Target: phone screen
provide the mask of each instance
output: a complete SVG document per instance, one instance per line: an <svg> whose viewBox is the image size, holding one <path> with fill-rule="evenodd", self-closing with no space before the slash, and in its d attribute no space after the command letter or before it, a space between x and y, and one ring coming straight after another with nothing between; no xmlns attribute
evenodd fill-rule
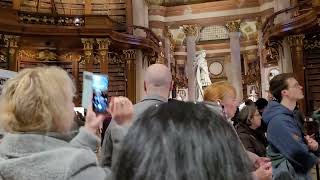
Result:
<svg viewBox="0 0 320 180"><path fill-rule="evenodd" d="M93 74L92 79L92 94L93 92L92 101L92 107L94 112L99 113L105 113L107 108L108 108L108 91L109 81L108 76L104 75L99 75Z"/></svg>

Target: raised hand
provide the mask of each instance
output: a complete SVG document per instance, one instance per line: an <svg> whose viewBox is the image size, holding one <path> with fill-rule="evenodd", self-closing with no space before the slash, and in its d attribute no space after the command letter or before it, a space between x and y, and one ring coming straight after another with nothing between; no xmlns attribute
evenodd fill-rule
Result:
<svg viewBox="0 0 320 180"><path fill-rule="evenodd" d="M109 111L111 115L113 120L119 125L122 125L127 123L131 123L133 116L133 107L132 103L128 98L119 96L121 97L113 97L110 104L110 108L108 109L108 113Z"/></svg>

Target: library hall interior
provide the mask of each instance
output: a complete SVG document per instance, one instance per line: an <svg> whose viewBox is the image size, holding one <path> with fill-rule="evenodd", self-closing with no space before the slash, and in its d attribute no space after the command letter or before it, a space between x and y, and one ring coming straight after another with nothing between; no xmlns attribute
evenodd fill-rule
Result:
<svg viewBox="0 0 320 180"><path fill-rule="evenodd" d="M0 0L0 180L217 180L320 180L320 0Z"/></svg>

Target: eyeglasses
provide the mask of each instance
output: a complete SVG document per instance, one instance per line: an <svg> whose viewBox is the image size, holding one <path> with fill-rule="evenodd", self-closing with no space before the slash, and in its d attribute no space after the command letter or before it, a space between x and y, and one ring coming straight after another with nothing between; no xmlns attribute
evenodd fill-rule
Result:
<svg viewBox="0 0 320 180"><path fill-rule="evenodd" d="M295 83L297 84L293 84L295 85L291 87L288 87L288 89L291 88L300 88L302 86L298 83Z"/></svg>

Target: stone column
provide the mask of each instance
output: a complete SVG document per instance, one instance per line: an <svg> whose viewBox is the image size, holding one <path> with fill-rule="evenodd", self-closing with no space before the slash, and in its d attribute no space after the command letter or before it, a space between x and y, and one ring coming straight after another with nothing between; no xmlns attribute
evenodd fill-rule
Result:
<svg viewBox="0 0 320 180"><path fill-rule="evenodd" d="M92 71L93 67L93 63L92 59L93 55L93 49L94 39L92 39L82 38L81 40L83 44L84 55L85 61L85 69L89 71Z"/></svg>
<svg viewBox="0 0 320 180"><path fill-rule="evenodd" d="M283 56L280 55L278 63L282 73L292 73L293 71L293 67L291 53L291 48L290 46L287 38L285 38L284 40L283 38L281 45L282 43L283 51ZM280 54L281 53L281 49L279 49Z"/></svg>
<svg viewBox="0 0 320 180"><path fill-rule="evenodd" d="M303 54L303 40L305 36L302 34L298 34L300 35L292 35L287 37L288 42L291 49L292 65L293 69L293 73L294 73L296 78L302 87L303 86L305 90L305 70ZM304 99L299 102L300 108L301 111L305 113L306 113L306 99Z"/></svg>
<svg viewBox="0 0 320 180"><path fill-rule="evenodd" d="M165 45L164 46L165 55L167 62L166 62L169 69L171 69L171 58L172 60L171 56L172 58L171 49L171 39L173 38L171 33L168 27L167 26L164 30Z"/></svg>
<svg viewBox="0 0 320 180"><path fill-rule="evenodd" d="M127 96L134 104L136 101L136 65L135 61L136 57L136 53L135 50L131 50L132 49L128 50L124 50L123 52L125 56L126 64L126 69L127 75L126 79L127 83Z"/></svg>
<svg viewBox="0 0 320 180"><path fill-rule="evenodd" d="M267 99L268 97L268 93L269 89L268 85L269 83L266 71L264 58L263 53L264 46L263 41L262 25L261 18L259 18L256 24L258 36L257 40L258 50L258 54L260 62L260 66L261 82L261 86L260 84L261 90L261 97Z"/></svg>
<svg viewBox="0 0 320 180"><path fill-rule="evenodd" d="M141 100L144 96L145 95L144 88L144 77L147 65L143 64L143 55L144 57L142 50L137 49L136 52L136 101L137 101ZM132 0L132 15L133 25L147 27L149 26L148 13L148 7L146 2L142 0ZM145 33L141 30L139 31L135 31L134 34L140 36L145 36Z"/></svg>
<svg viewBox="0 0 320 180"><path fill-rule="evenodd" d="M100 72L104 74L108 74L108 67L109 63L108 56L108 49L111 42L108 38L105 38L101 39L96 39L98 46L98 50L100 62Z"/></svg>
<svg viewBox="0 0 320 180"><path fill-rule="evenodd" d="M236 90L237 94L237 96L241 102L243 95L242 77L241 70L241 63L240 44L240 35L241 37L240 28L240 21L233 21L228 23L227 22L226 26L229 32L230 42L230 46L231 52L230 56L231 56L230 66L232 70L231 77L228 77L229 80Z"/></svg>
<svg viewBox="0 0 320 180"><path fill-rule="evenodd" d="M186 34L187 54L187 60L186 75L188 79L188 89L189 101L193 101L197 100L195 98L196 89L195 82L194 65L194 61L196 57L196 42L197 26L193 25L184 25L183 28L185 34Z"/></svg>
<svg viewBox="0 0 320 180"><path fill-rule="evenodd" d="M9 62L8 64L9 70L14 71L18 71L18 66L16 58L16 54L18 46L18 42L20 37L18 36L9 35L5 35L4 37L6 44L6 46L9 50Z"/></svg>

